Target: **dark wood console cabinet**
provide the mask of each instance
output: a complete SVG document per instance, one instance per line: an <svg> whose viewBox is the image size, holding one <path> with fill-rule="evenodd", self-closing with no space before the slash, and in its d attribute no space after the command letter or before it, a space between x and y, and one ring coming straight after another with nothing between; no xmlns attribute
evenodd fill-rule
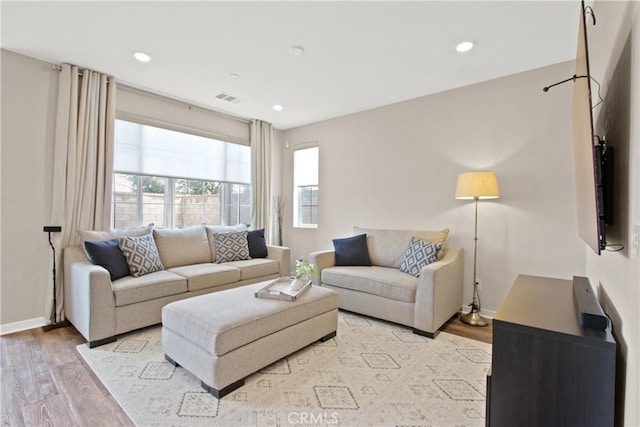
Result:
<svg viewBox="0 0 640 427"><path fill-rule="evenodd" d="M493 321L492 365L487 381L486 424L491 427L512 426L581 426L614 426L614 402L616 345L610 330L599 330L583 328L579 324L574 300L572 280L566 280L519 275L499 308Z"/></svg>

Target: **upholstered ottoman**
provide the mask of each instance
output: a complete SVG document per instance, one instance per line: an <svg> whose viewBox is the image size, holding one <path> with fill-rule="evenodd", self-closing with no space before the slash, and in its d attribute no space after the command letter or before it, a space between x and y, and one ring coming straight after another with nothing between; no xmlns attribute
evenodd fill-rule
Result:
<svg viewBox="0 0 640 427"><path fill-rule="evenodd" d="M318 340L329 339L336 335L338 312L338 293L320 286L312 286L294 301L258 298L254 296L255 292L266 286L268 281L182 300L166 305L162 310L162 344L166 359L175 365L183 367L201 380L203 388L219 398L242 386L246 377L264 367Z"/></svg>

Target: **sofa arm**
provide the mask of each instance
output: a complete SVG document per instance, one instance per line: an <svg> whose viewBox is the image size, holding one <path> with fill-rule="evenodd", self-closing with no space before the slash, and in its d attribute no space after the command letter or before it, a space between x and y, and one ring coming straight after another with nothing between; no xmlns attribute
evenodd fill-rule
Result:
<svg viewBox="0 0 640 427"><path fill-rule="evenodd" d="M312 280L314 285L320 285L321 283L322 271L323 269L335 266L335 250L326 250L324 251L319 251L313 252L309 254L309 263L315 265L318 271L317 277L315 275Z"/></svg>
<svg viewBox="0 0 640 427"><path fill-rule="evenodd" d="M65 315L92 347L97 342L115 337L116 327L115 298L112 288L110 276L106 269L88 262L81 248L65 248L63 253L64 273L64 301Z"/></svg>
<svg viewBox="0 0 640 427"><path fill-rule="evenodd" d="M415 318L415 327L425 332L434 333L450 318L461 309L463 300L463 252L462 248L449 247L443 259L422 268L416 291Z"/></svg>
<svg viewBox="0 0 640 427"><path fill-rule="evenodd" d="M275 260L279 262L279 277L288 277L290 274L290 248L282 246L271 245L267 245L267 249L268 253L267 258Z"/></svg>

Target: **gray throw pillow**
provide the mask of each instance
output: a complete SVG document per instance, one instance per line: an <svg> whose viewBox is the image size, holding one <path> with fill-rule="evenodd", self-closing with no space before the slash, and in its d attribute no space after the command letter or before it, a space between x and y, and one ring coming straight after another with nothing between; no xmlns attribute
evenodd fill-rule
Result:
<svg viewBox="0 0 640 427"><path fill-rule="evenodd" d="M437 244L412 237L406 250L400 266L400 271L418 277L420 276L423 267L437 261L437 252L442 246L442 244Z"/></svg>
<svg viewBox="0 0 640 427"><path fill-rule="evenodd" d="M218 263L233 261L245 260L250 259L247 237L247 230L243 231L239 231L220 233L214 233L215 251L215 262Z"/></svg>
<svg viewBox="0 0 640 427"><path fill-rule="evenodd" d="M153 272L165 269L161 260L154 240L151 234L139 237L126 237L118 239L118 244L127 261L131 275L137 277Z"/></svg>

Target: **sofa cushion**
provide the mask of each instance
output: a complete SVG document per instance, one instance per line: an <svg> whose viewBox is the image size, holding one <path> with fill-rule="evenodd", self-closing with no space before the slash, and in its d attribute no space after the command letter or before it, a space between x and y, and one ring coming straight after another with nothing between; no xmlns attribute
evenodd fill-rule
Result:
<svg viewBox="0 0 640 427"><path fill-rule="evenodd" d="M242 231L237 231L221 233L214 233L215 248L216 254L215 262L220 263L232 261L245 260L250 258L247 237L247 230Z"/></svg>
<svg viewBox="0 0 640 427"><path fill-rule="evenodd" d="M205 227L202 225L198 226L179 229L154 229L153 234L160 257L165 268L195 264L212 262L211 253Z"/></svg>
<svg viewBox="0 0 640 427"><path fill-rule="evenodd" d="M362 234L358 235L339 239L333 239L333 243L335 252L335 266L370 266L371 264L370 258L368 252L366 234Z"/></svg>
<svg viewBox="0 0 640 427"><path fill-rule="evenodd" d="M210 249L211 253L211 258L212 262L215 262L216 258L215 243L214 234L227 232L248 230L244 224L239 224L232 226L205 226L206 231Z"/></svg>
<svg viewBox="0 0 640 427"><path fill-rule="evenodd" d="M367 241L368 251L372 265L396 268L399 269L407 246L413 236L420 239L436 243L444 243L448 237L449 229L444 229L440 231L400 230L376 229L370 229L354 227L354 234L367 234Z"/></svg>
<svg viewBox="0 0 640 427"><path fill-rule="evenodd" d="M112 240L100 241L87 241L84 243L86 252L88 252L91 262L96 265L99 265L106 269L109 273L112 281L131 274L125 257L119 247L117 239L110 239Z"/></svg>
<svg viewBox="0 0 640 427"><path fill-rule="evenodd" d="M186 266L174 267L167 270L171 272L186 278L187 280L187 287L189 291L195 291L234 283L241 280L241 274L239 269L231 266L212 263L205 263Z"/></svg>
<svg viewBox="0 0 640 427"><path fill-rule="evenodd" d="M266 242L264 235L264 229L258 229L256 230L249 230L247 236L248 245L249 249L249 254L251 258L265 258L268 256L268 252Z"/></svg>
<svg viewBox="0 0 640 427"><path fill-rule="evenodd" d="M276 260L269 259L258 258L256 259L245 260L228 262L223 265L234 266L240 270L240 280L247 280L270 275L279 274L279 264Z"/></svg>
<svg viewBox="0 0 640 427"><path fill-rule="evenodd" d="M415 296L418 279L395 268L391 268L375 266L368 267L354 266L346 266L344 267L331 267L322 270L322 284L368 293L391 299L410 303L415 301Z"/></svg>
<svg viewBox="0 0 640 427"><path fill-rule="evenodd" d="M416 277L420 276L422 268L423 267L437 261L437 255L438 251L443 245L439 243L437 244L412 237L410 242L405 251L404 257L401 263L400 270L405 273L410 274Z"/></svg>
<svg viewBox="0 0 640 427"><path fill-rule="evenodd" d="M112 286L115 296L116 306L122 306L150 300L167 296L183 293L187 291L187 281L185 278L165 270L162 270L138 277L128 276L112 282Z"/></svg>
<svg viewBox="0 0 640 427"><path fill-rule="evenodd" d="M127 261L131 275L137 277L157 271L162 270L164 267L159 256L155 242L151 235L136 237L126 237L117 239L119 246Z"/></svg>
<svg viewBox="0 0 640 427"><path fill-rule="evenodd" d="M154 226L154 224L152 223L147 226L112 230L108 231L78 230L77 232L81 240L80 245L88 258L90 259L89 253L86 251L85 244L86 241L103 241L121 238L124 237L138 237L151 234Z"/></svg>

